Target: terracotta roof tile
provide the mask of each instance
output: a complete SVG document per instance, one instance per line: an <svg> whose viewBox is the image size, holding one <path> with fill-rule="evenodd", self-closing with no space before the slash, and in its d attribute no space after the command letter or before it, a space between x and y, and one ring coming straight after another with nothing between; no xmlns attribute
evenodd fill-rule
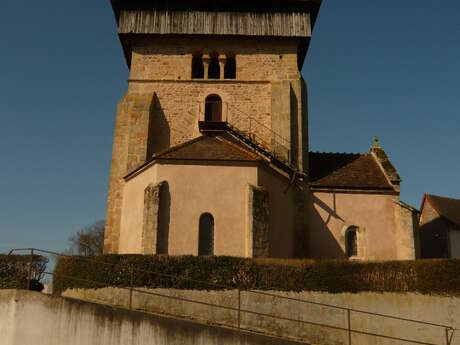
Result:
<svg viewBox="0 0 460 345"><path fill-rule="evenodd" d="M380 163L386 174L392 183L397 183L401 182L401 179L395 168L389 159L383 148L379 147L374 147L371 149L371 153L374 153L376 158L378 159Z"/></svg>
<svg viewBox="0 0 460 345"><path fill-rule="evenodd" d="M257 161L261 159L261 157L248 149L228 135L213 136L202 136L177 146L168 149L155 155L152 159L157 160L197 160L232 161Z"/></svg>
<svg viewBox="0 0 460 345"><path fill-rule="evenodd" d="M309 156L310 175L310 186L315 187L347 189L361 189L384 190L393 190L392 186L387 179L377 163L371 154L357 154L335 153L321 153L311 152Z"/></svg>
<svg viewBox="0 0 460 345"><path fill-rule="evenodd" d="M439 215L443 217L455 225L460 228L460 200L451 198L442 197L434 195L426 195L426 197L435 210L437 211Z"/></svg>

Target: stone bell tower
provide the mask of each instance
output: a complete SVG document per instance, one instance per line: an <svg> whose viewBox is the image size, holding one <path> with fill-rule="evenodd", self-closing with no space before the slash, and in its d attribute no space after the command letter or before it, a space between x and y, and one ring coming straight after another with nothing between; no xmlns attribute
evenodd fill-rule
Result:
<svg viewBox="0 0 460 345"><path fill-rule="evenodd" d="M129 202L129 208L122 205L130 192L125 191L126 177L169 148L184 144L197 138L205 131L213 130L219 122L254 141L257 148L295 171L302 173L308 170L308 125L306 84L300 72L306 56L314 24L321 4L321 0L281 0L261 1L221 0L217 1L199 0L146 1L140 0L111 0L118 27L118 34L130 72L127 92L118 104L110 175L104 252L119 253L122 214L144 206ZM178 203L171 194L171 205ZM144 189L138 191L144 198ZM182 203L190 202L181 198Z"/></svg>

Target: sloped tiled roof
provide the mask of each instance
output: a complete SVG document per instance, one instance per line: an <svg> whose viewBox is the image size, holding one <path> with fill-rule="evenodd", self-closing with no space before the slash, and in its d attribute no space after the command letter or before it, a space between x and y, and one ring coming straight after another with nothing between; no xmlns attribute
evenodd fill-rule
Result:
<svg viewBox="0 0 460 345"><path fill-rule="evenodd" d="M257 161L262 158L257 154L248 149L231 137L224 134L225 135L213 136L202 136L187 142L183 144L172 147L164 151L159 153L152 157L153 160L200 160L223 161Z"/></svg>
<svg viewBox="0 0 460 345"><path fill-rule="evenodd" d="M371 148L371 153L373 153L378 160L381 166L384 170L391 182L397 184L401 182L401 179L397 171L392 163L389 159L385 151L379 146L375 146Z"/></svg>
<svg viewBox="0 0 460 345"><path fill-rule="evenodd" d="M331 189L376 190L395 192L394 187L388 180L378 163L372 154L327 153L309 152L309 179L311 187ZM144 164L128 174L125 178L135 175L145 167L150 165L157 161L202 161L250 162L265 161L263 157L231 135L226 133L215 135L204 135L181 144L169 148L154 155Z"/></svg>
<svg viewBox="0 0 460 345"><path fill-rule="evenodd" d="M223 132L216 135L204 135L175 146L166 149L157 153L144 163L123 177L129 179L135 176L149 166L158 162L187 161L225 162L246 163L267 162L267 158L265 158L231 135Z"/></svg>
<svg viewBox="0 0 460 345"><path fill-rule="evenodd" d="M376 161L371 154L326 153L311 152L309 156L309 161L310 171L309 175L310 179L310 185L314 187L348 189L389 190L393 190L393 186L389 182Z"/></svg>
<svg viewBox="0 0 460 345"><path fill-rule="evenodd" d="M433 207L438 213L438 214L446 219L460 228L460 200L458 199L449 198L433 195L426 195L426 199Z"/></svg>

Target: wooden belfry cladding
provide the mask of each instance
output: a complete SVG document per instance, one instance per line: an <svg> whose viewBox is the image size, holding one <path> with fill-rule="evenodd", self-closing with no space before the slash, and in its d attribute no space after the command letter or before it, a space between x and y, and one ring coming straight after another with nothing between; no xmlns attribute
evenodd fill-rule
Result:
<svg viewBox="0 0 460 345"><path fill-rule="evenodd" d="M296 37L311 37L310 13L287 13L223 12L180 11L125 10L120 13L119 30L120 34L136 33L143 34L201 34L224 35L269 36Z"/></svg>

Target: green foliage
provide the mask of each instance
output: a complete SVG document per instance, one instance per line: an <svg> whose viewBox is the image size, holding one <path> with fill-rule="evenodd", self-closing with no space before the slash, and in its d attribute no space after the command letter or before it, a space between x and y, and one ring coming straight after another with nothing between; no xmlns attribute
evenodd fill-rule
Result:
<svg viewBox="0 0 460 345"><path fill-rule="evenodd" d="M6 255L0 254L0 289L27 289L28 281L27 283L30 263L30 255ZM42 278L48 262L48 259L42 256L34 255L32 260L31 281L31 290L42 291L43 285L39 282Z"/></svg>
<svg viewBox="0 0 460 345"><path fill-rule="evenodd" d="M128 255L105 255L85 257L63 257L58 259L55 269L54 289L57 294L69 288L130 287L131 269L133 267L133 286L137 287L212 290L236 288L287 291L323 291L332 293L370 291L379 292L418 292L426 294L460 294L460 260L435 260L376 262L291 260L267 259L250 259L230 257L160 256Z"/></svg>
<svg viewBox="0 0 460 345"><path fill-rule="evenodd" d="M67 250L68 253L88 256L93 255L101 255L103 252L104 241L105 225L105 220L98 220L93 224L85 227L80 230L75 234L69 237L69 247Z"/></svg>

